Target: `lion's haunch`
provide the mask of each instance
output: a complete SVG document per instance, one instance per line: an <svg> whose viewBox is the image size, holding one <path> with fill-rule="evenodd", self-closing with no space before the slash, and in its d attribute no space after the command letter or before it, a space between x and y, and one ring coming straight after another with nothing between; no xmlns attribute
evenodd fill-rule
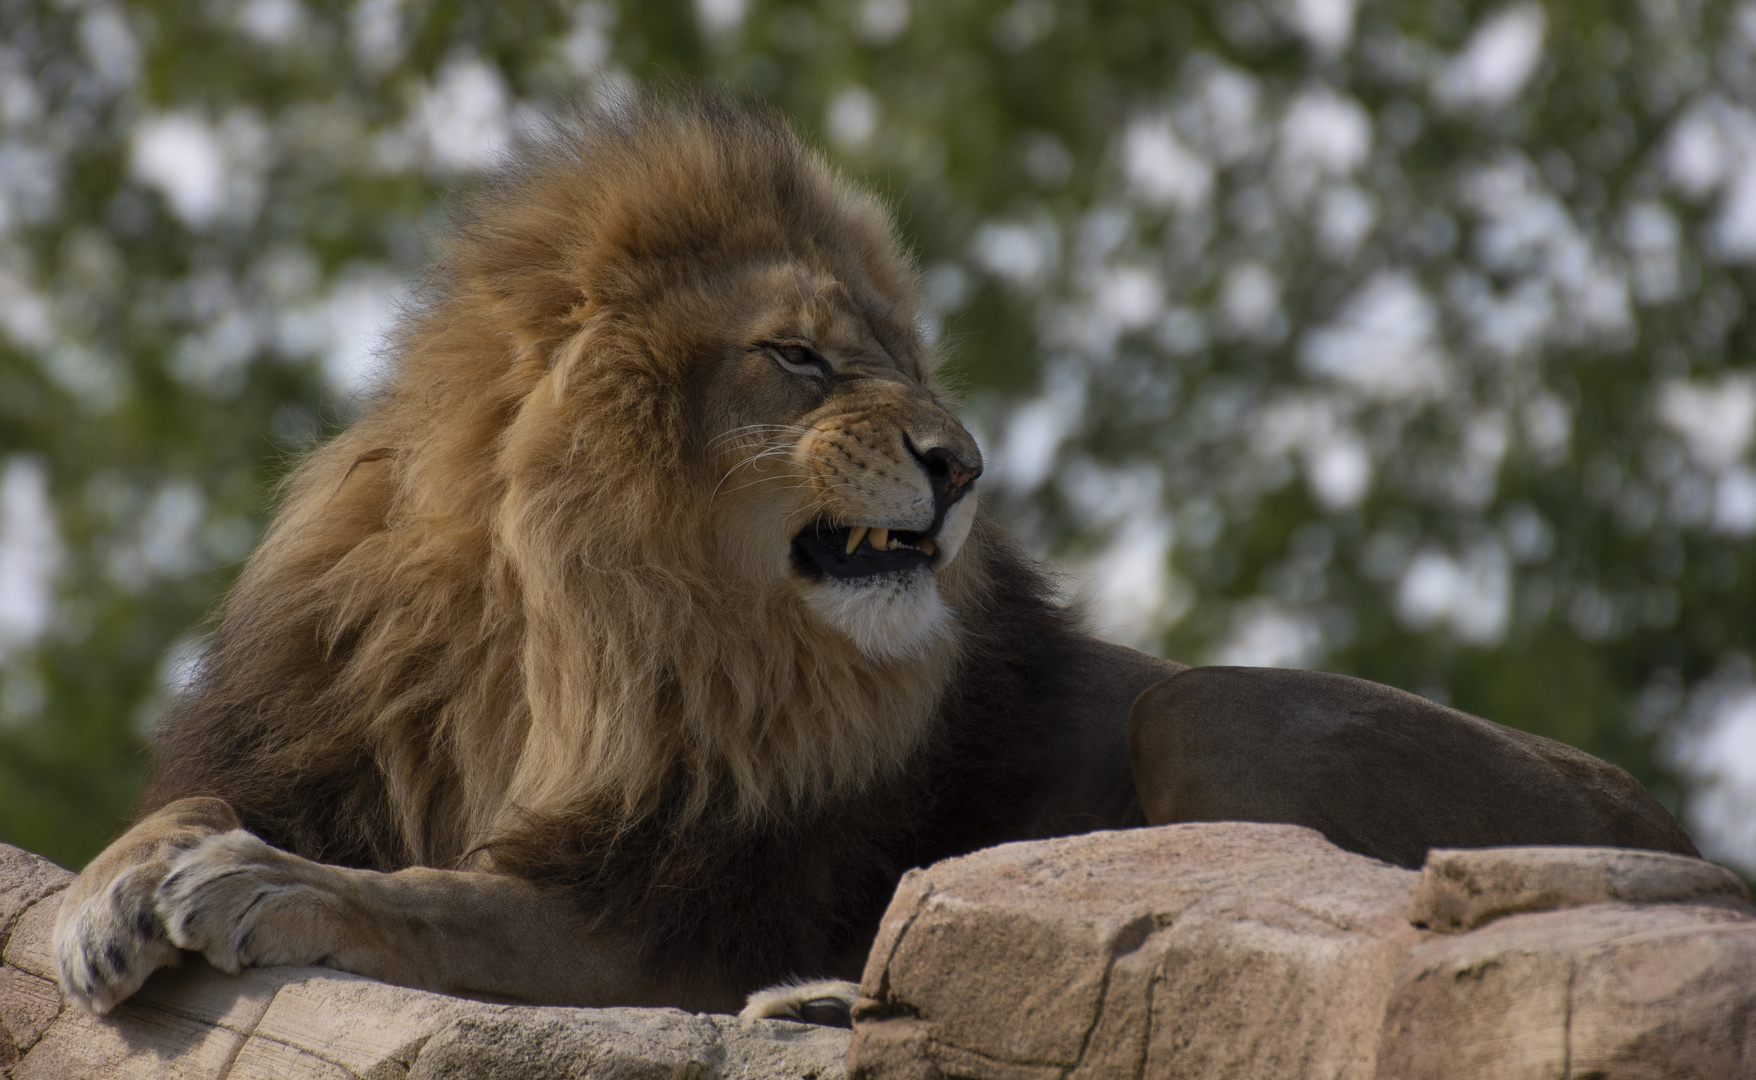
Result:
<svg viewBox="0 0 1756 1080"><path fill-rule="evenodd" d="M1193 668L1146 691L1133 709L1130 731L1133 770L1146 818L1151 823L1235 820L1300 824L1317 829L1341 847L1405 867L1419 868L1430 848L1563 844L1635 847L1699 856L1691 840L1666 809L1624 771L1556 741L1501 726L1390 687L1339 675L1291 669Z"/></svg>

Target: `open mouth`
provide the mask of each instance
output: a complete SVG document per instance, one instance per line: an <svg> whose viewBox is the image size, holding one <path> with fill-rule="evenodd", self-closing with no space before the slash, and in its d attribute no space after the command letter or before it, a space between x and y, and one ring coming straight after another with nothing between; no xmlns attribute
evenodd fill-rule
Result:
<svg viewBox="0 0 1756 1080"><path fill-rule="evenodd" d="M829 577L847 580L931 567L937 552L936 544L926 533L862 526L848 527L819 522L804 528L792 541L793 564L800 573L810 578Z"/></svg>

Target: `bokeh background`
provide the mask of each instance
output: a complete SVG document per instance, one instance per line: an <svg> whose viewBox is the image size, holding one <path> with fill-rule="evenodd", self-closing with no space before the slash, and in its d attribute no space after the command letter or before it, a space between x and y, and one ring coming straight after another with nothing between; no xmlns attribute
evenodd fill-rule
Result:
<svg viewBox="0 0 1756 1080"><path fill-rule="evenodd" d="M1066 574L1104 635L1187 661L1321 667L1370 677L1580 746L1625 766L1683 815L1709 854L1756 873L1756 374L1751 306L1756 256L1756 4L1701 0L1188 0L521 2L517 0L0 0L0 837L77 867L122 825L144 775L143 737L200 660L204 617L260 534L276 480L301 450L342 425L382 359L376 348L455 193L491 175L497 157L567 108L628 84L703 79L781 108L844 169L893 202L923 269L927 322L989 461L987 504Z"/></svg>

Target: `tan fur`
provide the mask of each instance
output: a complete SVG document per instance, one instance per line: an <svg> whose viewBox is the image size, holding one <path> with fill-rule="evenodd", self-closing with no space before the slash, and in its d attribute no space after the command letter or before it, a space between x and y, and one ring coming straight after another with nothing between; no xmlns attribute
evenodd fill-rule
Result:
<svg viewBox="0 0 1756 1080"><path fill-rule="evenodd" d="M741 814L775 813L856 787L901 762L919 740L955 659L953 645L897 663L874 663L810 617L784 571L785 540L816 511L872 519L883 501L835 491L837 448L912 470L893 433L885 445L867 436L935 407L919 390L932 358L913 330L912 279L881 211L796 146L814 205L833 228L801 238L798 223L774 218L759 146L729 161L685 121L631 149L600 129L588 149L565 142L527 167L508 193L478 204L473 222L450 243L443 286L402 328L392 381L366 414L290 479L283 512L227 605L267 628L309 624L325 645L358 635L334 676L334 691L380 751L401 825L422 862L450 860L492 839L513 813L539 815L590 802L633 815L651 807L672 768L682 767L698 809L716 770L731 771ZM908 381L861 381L805 417L735 380L712 391L746 399L702 431L687 402L690 359L784 334L807 338L832 355L889 359ZM438 820L430 815L435 744L458 771L461 798ZM859 304L875 306L888 341L878 343ZM809 429L736 431L731 419ZM422 706L444 701L433 731ZM577 169L573 153L592 155L591 171Z"/></svg>
<svg viewBox="0 0 1756 1080"><path fill-rule="evenodd" d="M157 848L191 793L210 793L205 737L290 699L310 703L250 747L240 775L281 780L364 759L382 779L391 832L376 861L492 871L494 842L528 824L571 815L632 823L663 803L678 828L709 812L728 820L776 821L857 793L900 770L926 739L959 658L957 614L986 588L979 537L958 553L973 516L973 489L945 519L936 568L863 613L869 594L803 581L792 565L792 537L811 523L924 530L937 521L921 448L947 446L973 478L980 452L930 388L935 358L915 328L914 275L879 204L840 179L784 127L705 101L680 110L635 101L557 136L468 205L423 297L401 320L387 383L346 431L311 454L286 482L280 514L224 605L224 622L197 697L170 730L194 741L165 756L148 805L170 803L118 843ZM193 851L151 863L156 909L174 941L228 964L321 960L405 983L485 990L482 979L435 983L417 970L424 944L395 932L372 948L343 948L333 924L295 904L233 903L267 880L377 925L394 923L394 906L359 907L357 872L299 859L239 833L216 830ZM137 961L103 984L104 913L68 908L58 940L68 994L102 1009L138 985ZM475 911L478 874L424 879L417 893ZM781 362L776 343L803 343L834 368L822 379ZM646 996L623 974L566 999L620 1001ZM81 878L93 893L136 860L107 853ZM165 960L142 944L145 971ZM227 941L254 934L253 953ZM247 934L226 913L260 924Z"/></svg>

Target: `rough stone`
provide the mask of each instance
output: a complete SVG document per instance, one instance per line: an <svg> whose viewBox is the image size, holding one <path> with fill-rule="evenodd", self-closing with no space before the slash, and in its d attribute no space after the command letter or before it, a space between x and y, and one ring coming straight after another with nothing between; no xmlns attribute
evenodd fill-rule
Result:
<svg viewBox="0 0 1756 1080"><path fill-rule="evenodd" d="M0 844L0 952L4 952L15 923L20 916L44 897L66 887L73 879L73 874L49 861L9 845Z"/></svg>
<svg viewBox="0 0 1756 1080"><path fill-rule="evenodd" d="M58 989L35 973L24 970L5 959L14 952L13 939L20 938L16 952L25 952L30 943L15 932L23 918L45 898L65 888L75 876L51 862L11 846L0 844L0 1070L12 1070L59 1012L61 1002Z"/></svg>
<svg viewBox="0 0 1756 1080"><path fill-rule="evenodd" d="M48 941L67 872L17 850L0 847L0 1075L10 1080L161 1077L370 1080L614 1078L618 1080L823 1080L866 1079L1080 1080L1209 1077L1377 1079L1756 1076L1756 916L1738 879L1705 862L1651 853L1580 847L1436 851L1419 873L1344 852L1303 827L1205 822L994 847L908 874L897 891L866 969L853 1034L776 1020L742 1027L734 1018L660 1009L568 1009L495 1004L400 988L322 968L266 968L228 977L196 959L154 976L138 994L103 1019L61 1004Z"/></svg>
<svg viewBox="0 0 1756 1080"><path fill-rule="evenodd" d="M1756 919L1715 905L1666 904L1647 908L1622 904L1601 904L1499 919L1472 933L1433 936L1413 950L1394 983L1379 1051L1379 1076L1411 1080L1446 1077L1541 1078L1725 1078L1756 1075Z"/></svg>
<svg viewBox="0 0 1756 1080"><path fill-rule="evenodd" d="M409 1074L410 1080L485 1080L502 1077L524 1080L567 1080L584 1077L624 1080L691 1080L708 1077L822 1080L842 1077L847 1032L780 1021L743 1026L733 1017L695 1015L673 1009L514 1009L500 1014L463 1016L435 1034L422 1050Z"/></svg>
<svg viewBox="0 0 1756 1080"><path fill-rule="evenodd" d="M1416 873L1346 854L1311 830L1290 826L1227 824L1132 830L990 849L909 874L896 893L865 973L849 1064L854 1076L967 1075L985 1077L1080 1076L1155 1077L1367 1075L1380 1024L1384 995L1375 993L1420 934L1404 917Z"/></svg>
<svg viewBox="0 0 1756 1080"><path fill-rule="evenodd" d="M1740 885L1723 870L1693 860L1608 849L1552 848L1443 853L1419 874L1335 849L1314 831L1288 826L1204 822L1007 846L951 860L906 876L888 912L866 970L848 1060L849 1076L866 1079L950 1077L1003 1078L1165 1077L1336 1078L1756 1076L1756 923ZM1442 934L1409 921L1443 910L1461 932ZM1478 908L1456 898L1488 897Z"/></svg>
<svg viewBox="0 0 1756 1080"><path fill-rule="evenodd" d="M1411 902L1409 921L1439 931L1469 930L1507 914L1550 910L1611 901L1640 904L1671 902L1714 903L1746 908L1751 900L1746 885L1728 869L1697 859L1652 850L1540 847L1434 850L1429 853Z"/></svg>

